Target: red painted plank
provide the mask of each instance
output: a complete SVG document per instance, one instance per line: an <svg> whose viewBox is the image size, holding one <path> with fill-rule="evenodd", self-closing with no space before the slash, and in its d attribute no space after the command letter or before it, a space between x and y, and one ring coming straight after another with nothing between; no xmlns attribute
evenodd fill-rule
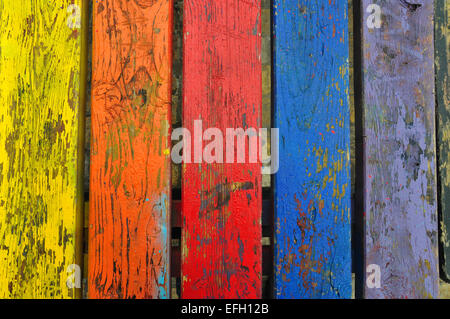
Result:
<svg viewBox="0 0 450 319"><path fill-rule="evenodd" d="M261 291L261 163L252 163L246 158L245 163L184 163L182 193L183 217L182 248L182 298L260 298ZM201 119L203 128L219 128L224 136L227 128L254 128L258 130L261 126L262 87L261 82L261 0L246 1L232 0L213 1L203 0L184 0L184 85L183 126L190 131L194 141L194 121ZM192 144L192 156L196 152ZM204 146L210 142L203 142Z"/></svg>
<svg viewBox="0 0 450 319"><path fill-rule="evenodd" d="M94 3L92 102L92 135L90 189L89 264L89 298L168 298L170 290L170 240L170 212L171 194L170 171L170 141L169 137L171 118L171 80L172 60L171 56L173 0L137 1L105 0Z"/></svg>

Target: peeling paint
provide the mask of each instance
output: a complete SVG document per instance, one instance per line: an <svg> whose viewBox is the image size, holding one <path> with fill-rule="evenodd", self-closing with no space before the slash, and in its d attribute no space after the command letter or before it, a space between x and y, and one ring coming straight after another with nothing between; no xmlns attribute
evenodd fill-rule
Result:
<svg viewBox="0 0 450 319"><path fill-rule="evenodd" d="M106 0L94 3L93 44L92 109L92 131L90 187L89 278L89 298L170 298L170 216L171 203L170 156L165 150L170 149L172 53L172 24L173 4L172 0L141 1Z"/></svg>
<svg viewBox="0 0 450 319"><path fill-rule="evenodd" d="M78 191L79 175L78 163L79 121L82 108L79 103L82 90L80 85L81 69L81 36L71 36L75 32L66 24L69 17L68 5L74 4L81 8L82 0L67 0L55 2L36 0L32 1L0 1L0 8L0 119L0 165L1 169L0 194L0 298L78 298L80 292L66 286L68 277L67 266L80 263L77 247L80 243L81 230L78 226L82 219L80 208L83 204Z"/></svg>
<svg viewBox="0 0 450 319"><path fill-rule="evenodd" d="M182 202L183 210L182 248L182 298L260 298L262 293L261 226L262 193L261 163L209 164L191 164L183 164ZM194 120L203 119L203 126L219 128L224 133L227 128L250 127L258 129L261 124L261 106L262 100L261 71L261 0L253 1L225 0L218 1L196 0L184 0L184 18L183 126L193 132Z"/></svg>
<svg viewBox="0 0 450 319"><path fill-rule="evenodd" d="M276 218L275 255L275 282L276 298L351 298L350 196L350 124L349 89L348 6L346 1L330 1L325 4L320 1L281 1L275 1L274 24L275 126L280 128L280 168L275 178L275 214Z"/></svg>
<svg viewBox="0 0 450 319"><path fill-rule="evenodd" d="M436 175L433 46L433 1L425 0L416 5L409 4L405 1L389 2L377 0L375 4L379 4L384 14L381 29L369 29L364 25L363 34L364 114L365 138L365 172L367 177L365 183L365 210L367 214L365 224L365 263L379 265L381 272L381 289L365 288L365 298L429 298L438 296L438 273ZM363 0L363 7L372 4L373 0Z"/></svg>

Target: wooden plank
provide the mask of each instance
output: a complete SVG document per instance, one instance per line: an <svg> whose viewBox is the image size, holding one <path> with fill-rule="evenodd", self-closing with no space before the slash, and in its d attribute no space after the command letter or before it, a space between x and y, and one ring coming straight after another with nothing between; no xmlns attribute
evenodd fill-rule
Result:
<svg viewBox="0 0 450 319"><path fill-rule="evenodd" d="M82 57L82 23L86 20L81 16L86 4L79 0L66 0L55 2L38 0L34 1L0 1L0 10L0 115L0 298L74 298L80 296L81 290L74 287L72 264L82 265L81 247L83 198L82 191L83 110L84 100Z"/></svg>
<svg viewBox="0 0 450 319"><path fill-rule="evenodd" d="M174 5L174 32L173 63L174 71L173 69L172 122L173 127L180 127L182 114L182 63L183 21L182 17L183 13L183 0L175 0ZM271 35L271 4L269 0L262 0L262 54L262 88L263 92L262 105L263 113L262 127L270 129L271 127ZM172 165L172 189L181 189L181 164ZM271 175L263 175L262 185L263 189L271 187Z"/></svg>
<svg viewBox="0 0 450 319"><path fill-rule="evenodd" d="M353 13L354 9L354 5L353 0L347 0L348 6L348 31L349 53L349 94L350 116L350 152L351 174L351 194L353 199L355 195L355 188L356 176L355 172L356 166L356 139L355 137L356 129L355 116L356 118L355 109L355 92L354 81L355 67L354 46L355 42L354 27L354 17Z"/></svg>
<svg viewBox="0 0 450 319"><path fill-rule="evenodd" d="M261 162L249 163L247 149L245 163L192 163L184 162L182 190L183 220L182 245L182 298L259 298L261 294ZM203 0L184 0L184 39L183 126L191 132L194 140L194 120L202 120L203 129L218 128L225 137L226 128L260 129L262 120L261 115L262 92L261 80L261 0L244 1L234 0L213 1ZM245 136L247 146L249 138ZM192 154L196 155L193 147Z"/></svg>
<svg viewBox="0 0 450 319"><path fill-rule="evenodd" d="M450 92L449 87L448 71L450 62L450 27L449 18L450 6L447 0L436 0L435 7L435 61L437 114L438 120L437 134L439 175L438 178L440 206L442 215L441 232L441 243L443 250L442 259L442 269L445 276L450 280L450 175L450 109L449 96Z"/></svg>
<svg viewBox="0 0 450 319"><path fill-rule="evenodd" d="M365 149L365 253L366 273L365 298L426 298L438 296L438 274L436 177L434 89L433 1L427 0L411 2L404 0L397 1L366 0L362 1L363 32L363 97ZM380 7L381 25L377 28L376 20L376 7L367 8L374 4ZM378 272L382 277L377 280Z"/></svg>
<svg viewBox="0 0 450 319"><path fill-rule="evenodd" d="M140 1L107 0L94 3L92 99L92 123L90 195L89 264L89 298L168 298L170 294L170 217L171 195L170 169L171 87L171 72L172 22L173 0Z"/></svg>
<svg viewBox="0 0 450 319"><path fill-rule="evenodd" d="M279 170L275 177L275 294L277 298L351 298L350 193L350 121L349 92L348 5L346 1L330 1L324 4L318 1L289 1L275 0L274 5L274 43L275 127L280 128Z"/></svg>

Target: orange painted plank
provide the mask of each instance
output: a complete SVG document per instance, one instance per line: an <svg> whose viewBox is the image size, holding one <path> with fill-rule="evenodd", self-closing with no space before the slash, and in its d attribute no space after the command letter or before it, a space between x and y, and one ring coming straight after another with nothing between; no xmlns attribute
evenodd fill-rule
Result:
<svg viewBox="0 0 450 319"><path fill-rule="evenodd" d="M106 0L94 2L92 98L92 132L90 190L89 263L89 298L168 298L170 290L170 255L169 251L171 186L170 180L171 78L172 60L171 56L173 0L137 1L115 0Z"/></svg>

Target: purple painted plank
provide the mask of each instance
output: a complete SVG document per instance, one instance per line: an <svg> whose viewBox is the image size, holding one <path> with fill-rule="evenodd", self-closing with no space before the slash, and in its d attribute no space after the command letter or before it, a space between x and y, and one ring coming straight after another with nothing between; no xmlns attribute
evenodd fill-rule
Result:
<svg viewBox="0 0 450 319"><path fill-rule="evenodd" d="M433 0L400 1L363 0L363 92L365 151L365 245L366 271L365 298L429 298L438 296L437 219L435 133L433 45ZM381 10L381 26L377 27L377 8L372 5L378 5ZM380 270L380 281L376 280L377 270Z"/></svg>

